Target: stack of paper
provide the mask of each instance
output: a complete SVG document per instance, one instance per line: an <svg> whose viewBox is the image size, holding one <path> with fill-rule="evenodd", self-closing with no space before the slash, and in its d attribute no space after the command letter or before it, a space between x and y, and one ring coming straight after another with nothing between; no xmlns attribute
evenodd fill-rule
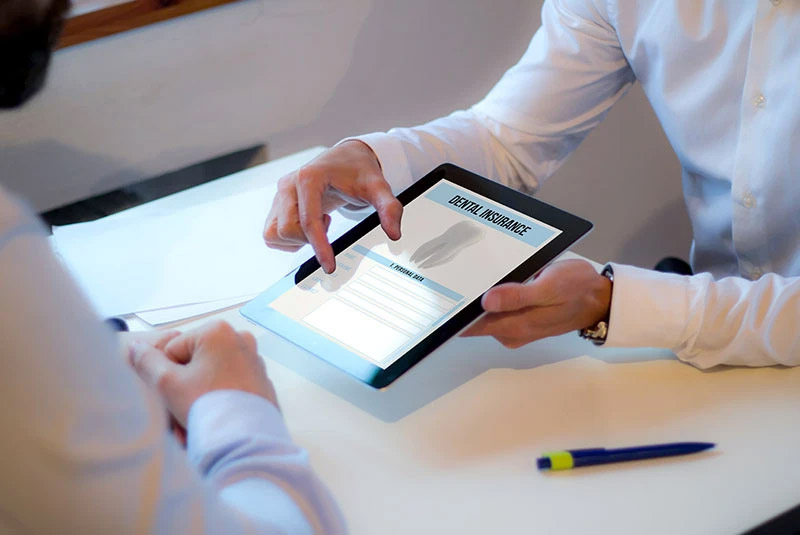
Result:
<svg viewBox="0 0 800 535"><path fill-rule="evenodd" d="M150 324L162 324L242 303L263 290L314 254L308 246L292 254L266 248L262 238L263 225L276 190L275 181L266 186L156 215L143 210L139 215L114 216L92 222L53 228L53 242L58 253L102 316L136 313ZM334 213L329 235L332 239L339 236L356 223Z"/></svg>

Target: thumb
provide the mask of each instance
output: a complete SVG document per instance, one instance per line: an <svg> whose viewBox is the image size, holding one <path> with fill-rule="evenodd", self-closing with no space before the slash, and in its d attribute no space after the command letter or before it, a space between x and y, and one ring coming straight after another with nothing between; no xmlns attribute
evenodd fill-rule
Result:
<svg viewBox="0 0 800 535"><path fill-rule="evenodd" d="M164 352L149 344L140 341L136 341L130 345L130 361L140 378L148 385L152 387L158 387L163 381L164 377L173 374L180 373L182 369L181 365L177 364L168 358Z"/></svg>
<svg viewBox="0 0 800 535"><path fill-rule="evenodd" d="M496 286L485 293L482 299L482 305L485 311L493 313L514 311L533 306L541 305L542 301L542 296L538 285L535 282L530 284L508 283Z"/></svg>
<svg viewBox="0 0 800 535"><path fill-rule="evenodd" d="M197 339L194 331L183 333L179 336L171 340L165 347L164 352L169 359L174 362L180 364L187 364L192 360L192 356L196 349Z"/></svg>

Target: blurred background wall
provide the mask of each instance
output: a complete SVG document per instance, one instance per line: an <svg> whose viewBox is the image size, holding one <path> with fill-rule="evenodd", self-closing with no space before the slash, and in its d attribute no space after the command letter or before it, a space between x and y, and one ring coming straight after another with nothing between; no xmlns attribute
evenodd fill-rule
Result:
<svg viewBox="0 0 800 535"><path fill-rule="evenodd" d="M26 196L40 212L250 146L266 144L266 158L276 158L315 145L331 145L344 136L422 122L475 103L521 55L539 23L540 0L246 0L61 50L56 55L49 86L28 108L0 115L0 175L5 186ZM601 262L611 259L649 267L663 255L687 255L691 234L680 191L679 166L642 92L636 86L554 177L542 187L538 196L595 222L595 229L575 250Z"/></svg>

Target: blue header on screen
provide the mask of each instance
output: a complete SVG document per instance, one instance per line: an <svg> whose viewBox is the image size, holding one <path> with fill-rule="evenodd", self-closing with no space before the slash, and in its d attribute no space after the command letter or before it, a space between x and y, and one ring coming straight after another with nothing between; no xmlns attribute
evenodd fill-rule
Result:
<svg viewBox="0 0 800 535"><path fill-rule="evenodd" d="M416 281L417 283L427 287L457 302L461 301L463 297L462 295L428 278L424 278L420 281ZM394 262L383 256L368 249L360 244L353 245L353 250L381 264L390 268L394 265Z"/></svg>
<svg viewBox="0 0 800 535"><path fill-rule="evenodd" d="M537 248L538 248L560 232L547 227L533 219L505 208L486 199L478 197L445 182L441 182L426 193L425 197L486 226L497 230ZM513 230L494 223L482 216L503 217L508 218L509 225L514 222L521 223L529 227L521 234ZM493 213L501 214L498 216L492 216Z"/></svg>

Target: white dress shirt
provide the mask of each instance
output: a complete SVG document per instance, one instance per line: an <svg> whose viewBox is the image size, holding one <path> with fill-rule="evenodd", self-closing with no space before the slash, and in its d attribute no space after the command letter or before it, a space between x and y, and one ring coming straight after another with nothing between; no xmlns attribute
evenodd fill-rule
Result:
<svg viewBox="0 0 800 535"><path fill-rule="evenodd" d="M167 430L165 411L158 399L147 389L122 357L117 335L103 326L49 250L40 222L0 190L0 450L0 533L41 534L209 533L231 535L241 533L342 533L345 529L338 508L310 468L306 453L292 442L278 410L265 398L238 391L215 391L202 396L192 405L188 420L188 451L183 451Z"/></svg>
<svg viewBox="0 0 800 535"><path fill-rule="evenodd" d="M685 197L694 232L691 261L697 277L683 278L657 274L628 266L616 266L608 345L667 347L682 359L703 368L722 363L743 365L800 364L800 278L800 128L800 46L800 2L788 0L677 0L669 2L607 0L546 0L542 10L542 24L520 62L510 69L480 104L415 128L404 128L358 137L373 148L395 193L446 160L531 194L541 182L550 176L635 81L640 82L681 162Z"/></svg>

